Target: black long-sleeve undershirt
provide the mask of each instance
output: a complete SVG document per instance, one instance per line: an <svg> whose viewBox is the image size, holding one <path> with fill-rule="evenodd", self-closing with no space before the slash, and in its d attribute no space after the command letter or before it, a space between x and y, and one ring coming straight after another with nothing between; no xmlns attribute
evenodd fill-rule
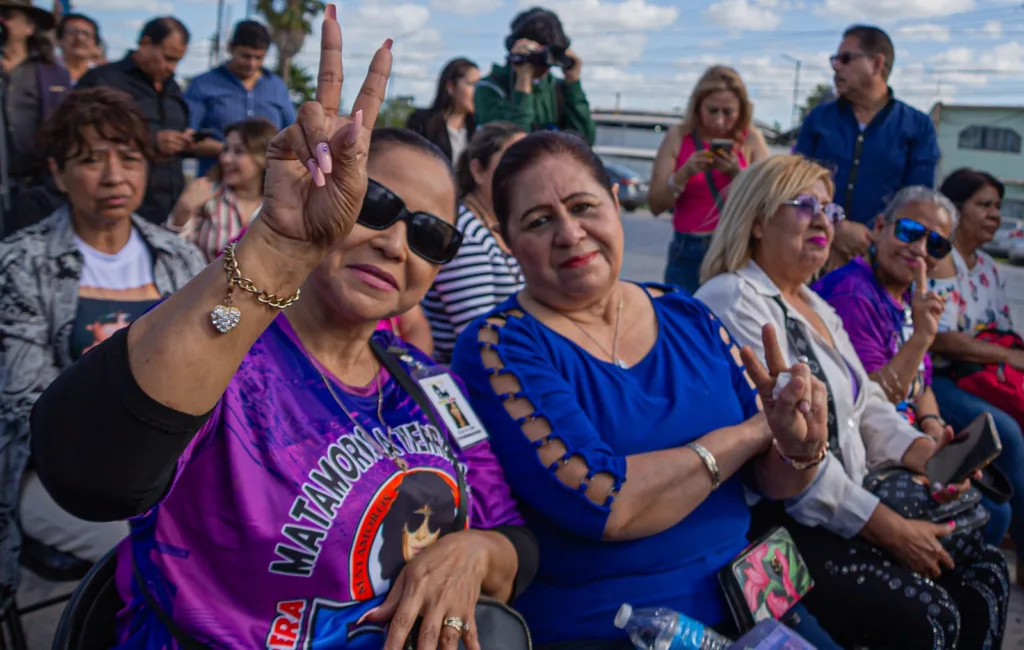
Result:
<svg viewBox="0 0 1024 650"><path fill-rule="evenodd" d="M146 394L136 381L130 367L127 340L129 328L124 327L57 376L40 397L31 413L31 447L37 475L56 502L70 514L89 521L111 521L128 519L148 511L164 496L173 480L179 458L210 415L193 416L165 406ZM519 566L513 595L520 595L536 575L539 558L538 543L532 532L522 526L505 526L493 529L506 537L517 551Z"/></svg>

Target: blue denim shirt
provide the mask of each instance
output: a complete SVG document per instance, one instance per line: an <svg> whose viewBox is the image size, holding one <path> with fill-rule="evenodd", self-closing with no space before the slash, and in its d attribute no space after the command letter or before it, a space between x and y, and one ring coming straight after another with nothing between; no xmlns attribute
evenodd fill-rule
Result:
<svg viewBox="0 0 1024 650"><path fill-rule="evenodd" d="M890 101L862 131L850 103L842 98L818 106L811 111L801 126L795 151L810 158L833 166L836 189L835 201L844 207L848 218L856 222L867 223L881 213L887 200L903 187L914 185L934 186L936 169L940 156L936 133L930 116L892 97L890 88ZM855 160L858 138L864 136L859 160ZM851 172L857 165L859 169L851 185Z"/></svg>
<svg viewBox="0 0 1024 650"><path fill-rule="evenodd" d="M219 139L223 140L223 131L229 126L249 118L262 117L277 125L282 130L295 121L295 110L288 90L282 79L265 68L251 91L246 88L238 77L227 69L226 65L221 65L193 78L184 94L190 108L190 127L195 130L210 129L216 132ZM199 174L204 174L216 161L212 159L201 159Z"/></svg>

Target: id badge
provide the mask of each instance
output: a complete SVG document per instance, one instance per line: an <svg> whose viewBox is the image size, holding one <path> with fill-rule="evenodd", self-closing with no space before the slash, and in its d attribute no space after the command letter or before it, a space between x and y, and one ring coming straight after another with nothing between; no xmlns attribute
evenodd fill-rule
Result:
<svg viewBox="0 0 1024 650"><path fill-rule="evenodd" d="M419 378L418 382L437 412L442 418L460 449L464 451L488 438L486 431L456 382L448 372L431 376Z"/></svg>

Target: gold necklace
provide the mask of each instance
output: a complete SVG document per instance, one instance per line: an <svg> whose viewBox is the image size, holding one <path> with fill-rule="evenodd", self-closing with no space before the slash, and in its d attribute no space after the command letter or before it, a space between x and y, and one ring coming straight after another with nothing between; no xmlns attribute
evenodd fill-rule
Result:
<svg viewBox="0 0 1024 650"><path fill-rule="evenodd" d="M384 420L382 411L383 403L382 389L380 377L380 367L376 365L375 381L377 390L377 416L380 423L386 430L388 449L381 445L371 433L365 437L377 448L379 453L389 459L403 472L408 470L409 465L404 459L398 456L399 452L393 441L393 433L391 428ZM356 428L362 428L361 426L336 393L330 382L315 362L314 366L332 397Z"/></svg>
<svg viewBox="0 0 1024 650"><path fill-rule="evenodd" d="M614 336L612 344L612 350L609 354L607 348L588 332L578 323L564 314L561 314L564 318L574 325L577 329L593 342L605 355L609 356L614 364L618 367L624 369L630 368L618 355L618 347L621 317L623 306L623 300L621 296L618 305L614 331Z"/></svg>

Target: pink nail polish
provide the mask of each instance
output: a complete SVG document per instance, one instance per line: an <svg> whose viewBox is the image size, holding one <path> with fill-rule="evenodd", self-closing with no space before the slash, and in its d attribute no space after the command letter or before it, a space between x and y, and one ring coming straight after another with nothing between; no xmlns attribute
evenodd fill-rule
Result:
<svg viewBox="0 0 1024 650"><path fill-rule="evenodd" d="M358 625L362 624L365 620L379 609L376 607L371 609L366 612L358 619L356 624Z"/></svg>
<svg viewBox="0 0 1024 650"><path fill-rule="evenodd" d="M948 524L949 528L952 529L956 527L956 525L955 521L949 521Z"/></svg>
<svg viewBox="0 0 1024 650"><path fill-rule="evenodd" d="M337 16L337 12L335 4L328 4L325 9L325 18L331 20L336 20Z"/></svg>
<svg viewBox="0 0 1024 650"><path fill-rule="evenodd" d="M312 158L307 161L307 166L313 179L314 184L318 187L323 187L325 184L325 179L323 173Z"/></svg>
<svg viewBox="0 0 1024 650"><path fill-rule="evenodd" d="M316 148L316 154L317 162L322 172L326 175L331 174L333 167L333 162L330 153L329 147L327 143L320 143Z"/></svg>
<svg viewBox="0 0 1024 650"><path fill-rule="evenodd" d="M949 485L947 488L947 492L951 494L955 494L957 491L957 487L954 485Z"/></svg>

